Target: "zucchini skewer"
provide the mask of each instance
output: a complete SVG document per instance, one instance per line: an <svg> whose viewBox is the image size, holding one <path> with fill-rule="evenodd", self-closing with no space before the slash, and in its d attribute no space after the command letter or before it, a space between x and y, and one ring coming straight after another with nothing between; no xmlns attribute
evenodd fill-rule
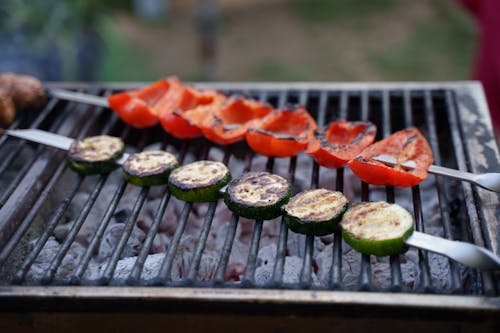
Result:
<svg viewBox="0 0 500 333"><path fill-rule="evenodd" d="M168 181L168 185L171 192L177 199L189 202L206 202L217 201L221 195L219 190L227 185L231 179L231 174L228 168L223 163L213 161L204 160L198 161L179 167L171 172Z"/></svg>
<svg viewBox="0 0 500 333"><path fill-rule="evenodd" d="M344 239L352 248L361 253L379 256L385 256L401 254L407 251L408 247L404 242L412 235L414 228L414 224L412 215L400 205L380 201L378 202L365 202L352 205L343 216L341 223L342 235Z"/></svg>
<svg viewBox="0 0 500 333"><path fill-rule="evenodd" d="M251 219L266 220L272 219L278 217L282 212L282 206L287 203L291 195L291 186L286 179L278 175L265 172L249 172L230 182L224 196L224 200L228 208L240 216Z"/></svg>
<svg viewBox="0 0 500 333"><path fill-rule="evenodd" d="M289 228L294 232L308 235L319 236L330 234L339 229L339 223L348 207L348 200L341 192L326 190L328 189L314 189L312 190L305 190L293 196L287 204L283 208L283 212L285 220Z"/></svg>
<svg viewBox="0 0 500 333"><path fill-rule="evenodd" d="M132 154L126 159L123 165L123 173L125 180L135 185L145 187L145 186L160 185L166 184L171 171L176 168L179 164L175 156L168 152L160 150L153 150L149 151L145 151Z"/></svg>
<svg viewBox="0 0 500 333"><path fill-rule="evenodd" d="M125 148L124 142L119 138L106 135L100 135L85 138L81 140L76 140L70 145L68 156L68 160L70 168L77 172L85 175L96 174L104 174L112 171L119 165L115 162L123 155Z"/></svg>

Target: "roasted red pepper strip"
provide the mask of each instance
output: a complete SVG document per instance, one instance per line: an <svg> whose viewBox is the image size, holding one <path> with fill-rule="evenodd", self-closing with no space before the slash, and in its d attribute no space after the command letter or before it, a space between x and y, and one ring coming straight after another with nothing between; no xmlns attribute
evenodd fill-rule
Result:
<svg viewBox="0 0 500 333"><path fill-rule="evenodd" d="M180 81L173 77L157 81L150 85L137 90L114 94L108 97L108 102L112 110L116 112L121 119L127 124L139 128L144 128L156 125L158 122L158 116L156 106L169 92L180 87Z"/></svg>
<svg viewBox="0 0 500 333"><path fill-rule="evenodd" d="M191 87L184 87L179 96L174 108L164 108L159 115L159 119L162 126L168 133L178 138L183 139L193 138L198 136L202 133L200 128L201 122L198 118L189 117L188 112L192 110L197 112L197 117L204 116L216 108L220 107L221 101L225 99L223 95L214 91L200 91Z"/></svg>
<svg viewBox="0 0 500 333"><path fill-rule="evenodd" d="M347 163L352 171L361 179L369 184L380 185L391 185L399 187L408 187L416 185L423 181L427 176L427 169L432 164L433 160L431 148L426 140L416 128L411 128L399 131L384 139L370 146L364 150L355 158ZM398 163L394 166L389 166L381 162L374 160L374 158L383 154L395 157ZM408 161L414 161L417 166L413 169L406 169L400 165Z"/></svg>
<svg viewBox="0 0 500 333"><path fill-rule="evenodd" d="M249 127L246 136L246 140L249 146L256 152L266 156L285 157L295 156L300 152L307 147L309 141L310 141L317 126L315 121L303 106L289 110L277 110L263 119L260 123L255 126Z"/></svg>
<svg viewBox="0 0 500 333"><path fill-rule="evenodd" d="M267 115L273 111L272 107L265 103L240 97L234 97L229 99L219 108L213 112L208 114L203 120L201 127L204 136L211 141L216 143L225 145L233 143L243 139L247 131L248 127L253 125Z"/></svg>
<svg viewBox="0 0 500 333"><path fill-rule="evenodd" d="M311 154L319 165L329 168L338 168L344 166L349 161L358 155L366 147L373 143L376 133L376 127L369 122L338 120L331 123L326 131L316 132L314 136L310 141L306 151L309 154Z"/></svg>

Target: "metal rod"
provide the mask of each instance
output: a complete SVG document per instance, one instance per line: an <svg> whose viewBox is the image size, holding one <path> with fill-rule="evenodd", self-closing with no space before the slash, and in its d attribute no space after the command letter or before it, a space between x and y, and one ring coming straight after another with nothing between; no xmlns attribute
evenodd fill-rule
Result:
<svg viewBox="0 0 500 333"><path fill-rule="evenodd" d="M259 247L263 224L263 220L256 220L255 223L249 253L246 264L245 271L242 281L242 285L246 287L250 287L254 285L255 272L256 268L256 264Z"/></svg>
<svg viewBox="0 0 500 333"><path fill-rule="evenodd" d="M23 220L0 253L0 267L4 264L14 249L19 243L22 238L33 222L40 209L45 202L55 183L59 181L62 173L65 170L66 166L65 164L60 164L54 173L52 177L44 188L26 217Z"/></svg>
<svg viewBox="0 0 500 333"><path fill-rule="evenodd" d="M116 208L125 190L127 183L122 180L115 191L113 197L109 203L108 208L105 213L99 224L98 228L95 232L82 258L76 268L71 278L70 283L75 284L79 284L83 277L92 256L97 246L101 241L105 231L110 222Z"/></svg>
<svg viewBox="0 0 500 333"><path fill-rule="evenodd" d="M59 221L63 215L73 198L79 189L83 181L84 177L79 175L73 183L68 194L62 201L59 205L56 211L46 225L44 231L37 241L34 247L27 256L24 261L20 268L15 275L13 283L22 283L25 277L33 263L43 248L49 238L52 234Z"/></svg>
<svg viewBox="0 0 500 333"><path fill-rule="evenodd" d="M239 217L237 214L233 213L227 227L226 232L226 236L217 268L214 283L217 284L222 284L224 281L225 274L232 248L238 223Z"/></svg>
<svg viewBox="0 0 500 333"><path fill-rule="evenodd" d="M162 197L162 198L156 212L155 217L146 237L129 276L126 283L133 284L138 284L142 270L158 230L161 223L168 204L171 196L170 192L166 191Z"/></svg>
<svg viewBox="0 0 500 333"><path fill-rule="evenodd" d="M434 159L437 164L441 164L441 157L435 124L434 109L430 91L426 90L424 93L424 97L425 119L429 134L429 141L434 155ZM453 239L450 219L448 212L448 201L445 189L443 177L436 177L435 182L437 190L444 234L446 238L451 240ZM449 261L450 266L451 278L453 289L455 291L461 290L462 288L458 272L458 268L453 261Z"/></svg>
<svg viewBox="0 0 500 333"><path fill-rule="evenodd" d="M120 258L121 254L123 250L126 245L132 231L135 225L135 222L140 211L144 203L146 198L149 191L149 187L144 187L139 194L132 210L125 224L124 230L110 257L102 275L99 280L99 283L103 284L107 284L112 279L118 262Z"/></svg>
<svg viewBox="0 0 500 333"><path fill-rule="evenodd" d="M161 266L157 277L162 284L166 281L171 281L172 278L171 275L172 264L176 254L177 254L177 250L188 219L192 206L192 202L186 202L181 213L176 229L172 238L169 245L168 249Z"/></svg>
<svg viewBox="0 0 500 333"><path fill-rule="evenodd" d="M72 225L70 230L60 247L56 255L52 261L41 282L47 284L53 280L55 274L61 263L63 259L66 255L77 234L85 221L91 209L104 185L108 175L100 175L94 187L85 204L80 211L79 215L75 221Z"/></svg>
<svg viewBox="0 0 500 333"><path fill-rule="evenodd" d="M4 173L8 166L13 162L16 157L20 152L25 145L25 141L21 141L17 143L17 145L9 150L10 153L9 156L3 156L2 163L0 166L0 177ZM29 127L30 128L36 128L40 126L40 125L54 109L55 105L57 104L57 100L53 99L48 102L48 103L37 117ZM8 130L12 130L17 127L18 124L16 122L16 126L14 126ZM6 140L6 137L1 139Z"/></svg>
<svg viewBox="0 0 500 333"><path fill-rule="evenodd" d="M206 244L213 220L217 205L217 202L211 202L205 214L205 217L196 246L186 279L189 285L196 280L200 264L202 259L203 251L206 245Z"/></svg>
<svg viewBox="0 0 500 333"><path fill-rule="evenodd" d="M482 236L482 228L474 198L473 192L471 186L465 183L462 183L462 188L464 192L464 200L470 226L474 243L485 248L486 244ZM463 146L462 139L458 130L451 133L458 169L463 170L467 169L465 152ZM458 112L455 102L455 96L448 89L445 93L445 100L448 119L451 128L459 128L458 119ZM496 294L495 285L495 279L490 272L481 272L482 283L485 294L490 295Z"/></svg>
<svg viewBox="0 0 500 333"><path fill-rule="evenodd" d="M312 258L314 251L314 236L308 235L306 237L304 257L301 275L300 278L300 287L304 289L310 288L312 283Z"/></svg>
<svg viewBox="0 0 500 333"><path fill-rule="evenodd" d="M110 107L107 98L99 96L87 94L60 89L53 88L48 90L52 96L57 98L74 102L87 104L96 106L101 107Z"/></svg>

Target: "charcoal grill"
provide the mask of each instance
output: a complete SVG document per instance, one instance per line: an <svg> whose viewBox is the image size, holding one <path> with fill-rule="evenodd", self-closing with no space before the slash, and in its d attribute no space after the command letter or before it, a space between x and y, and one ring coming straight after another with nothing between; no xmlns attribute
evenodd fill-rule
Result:
<svg viewBox="0 0 500 333"><path fill-rule="evenodd" d="M115 185L106 210L82 257L76 262L68 279L59 279L57 272L81 225L92 211L109 176L80 176L67 169L64 152L3 135L0 139L1 160L0 165L0 307L4 312L49 311L79 312L98 311L159 312L199 314L250 314L261 316L292 314L328 318L348 317L417 319L494 322L500 308L498 273L469 269L447 259L438 273L444 277L444 283L436 283L434 266L427 251L414 251L418 276L409 287L402 267L407 258L396 256L385 258L385 271L373 270L373 258L358 254L355 282L345 283L345 265L354 265L343 258L346 246L336 232L328 250L329 270L323 283L317 283L315 276L318 270L315 254L318 250L314 237L293 235L281 220L255 222L248 246L245 266L237 281L227 279L227 270L240 220L235 214L227 219L223 242L218 251L218 265L210 279L202 281L196 278L215 212L227 209L222 203L209 205L188 268L180 279L172 279L171 272L190 213L196 204L184 204L177 226L162 256L161 267L153 279L143 279L141 273L158 226L173 198L163 189L150 232L146 235L135 262L124 277L116 278L115 273L121 255L151 189L140 190L124 221L123 231L97 277L88 279L85 273L104 231L128 185L119 180ZM481 84L474 82L443 83L198 83L199 87L215 88L228 94L242 94L280 106L290 103L304 104L322 127L334 119L369 120L378 126L377 140L407 126L415 126L421 130L433 149L436 164L474 173L498 172L500 158ZM499 195L466 183L431 175L424 185L406 189L372 186L352 178L347 169L328 170L318 166L311 158L303 154L293 158L266 158L266 171L280 172L299 188L324 186L342 191L353 190L354 201L371 200L374 195L391 202L398 202L407 197L419 231L436 232L445 238L470 242L500 253L499 236ZM206 158L212 149L222 150L221 161L241 164L243 172L254 169L256 157L243 142L222 148L201 138L181 141L171 137L158 127L140 130L126 126L109 110L50 98L45 108L21 113L9 128L38 128L76 138L103 133L119 136L130 146L141 149L153 142L160 142L162 149L175 149L181 161ZM72 205L75 197L82 187L90 188L89 198L81 208L79 216L44 273L36 279L27 279L28 274L47 241ZM279 224L272 275L261 285L255 281L262 230L266 223ZM48 87L61 88L105 96L120 90L139 87L139 83L111 84L52 83ZM297 280L287 283L286 274L287 241L293 236L299 239L302 266ZM375 282L379 274L387 274L391 282L382 286ZM428 229L428 221L437 213L439 228ZM436 202L437 212L431 213L425 207L428 200ZM308 183L296 184L298 175ZM321 180L326 177L331 180L326 184Z"/></svg>

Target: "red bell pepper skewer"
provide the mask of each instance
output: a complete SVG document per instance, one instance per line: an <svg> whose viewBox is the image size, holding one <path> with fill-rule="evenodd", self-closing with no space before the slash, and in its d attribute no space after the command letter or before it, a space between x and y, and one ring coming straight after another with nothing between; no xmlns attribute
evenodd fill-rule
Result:
<svg viewBox="0 0 500 333"><path fill-rule="evenodd" d="M241 97L233 98L228 99L220 108L208 113L201 123L201 129L205 137L211 141L220 144L230 144L242 140L245 136L249 127L253 126L263 119L264 117L272 112L272 107L265 103L259 101L247 99Z"/></svg>
<svg viewBox="0 0 500 333"><path fill-rule="evenodd" d="M246 140L249 146L256 152L266 156L283 157L295 156L307 147L317 126L315 121L303 106L298 107L290 110L278 110L270 114L255 126L249 127L246 136Z"/></svg>
<svg viewBox="0 0 500 333"><path fill-rule="evenodd" d="M202 132L200 128L202 119L209 113L216 110L227 97L215 91L200 91L191 87L184 87L178 97L175 107L166 107L159 111L159 119L162 126L166 132L180 139L187 139L199 136Z"/></svg>
<svg viewBox="0 0 500 333"><path fill-rule="evenodd" d="M373 144L365 149L356 157L347 163L355 175L367 183L375 185L391 185L399 187L408 187L416 185L423 181L427 176L427 171L429 167L433 162L432 151L428 143L421 133L415 128L410 128L396 132L387 138ZM387 155L396 157L397 164L393 166L387 165L374 159L381 155ZM401 164L412 160L415 164L415 169L408 170Z"/></svg>
<svg viewBox="0 0 500 333"><path fill-rule="evenodd" d="M371 122L353 121L339 120L331 123L326 131L317 132L310 141L306 151L308 154L312 155L319 165L329 168L338 168L343 166L357 155L374 141L376 133L376 128Z"/></svg>
<svg viewBox="0 0 500 333"><path fill-rule="evenodd" d="M108 97L108 102L111 109L116 112L121 119L127 124L137 128L144 128L153 126L158 123L158 104L164 100L165 96L174 94L175 90L180 88L180 82L175 76L157 81L150 85L136 90L114 94Z"/></svg>

